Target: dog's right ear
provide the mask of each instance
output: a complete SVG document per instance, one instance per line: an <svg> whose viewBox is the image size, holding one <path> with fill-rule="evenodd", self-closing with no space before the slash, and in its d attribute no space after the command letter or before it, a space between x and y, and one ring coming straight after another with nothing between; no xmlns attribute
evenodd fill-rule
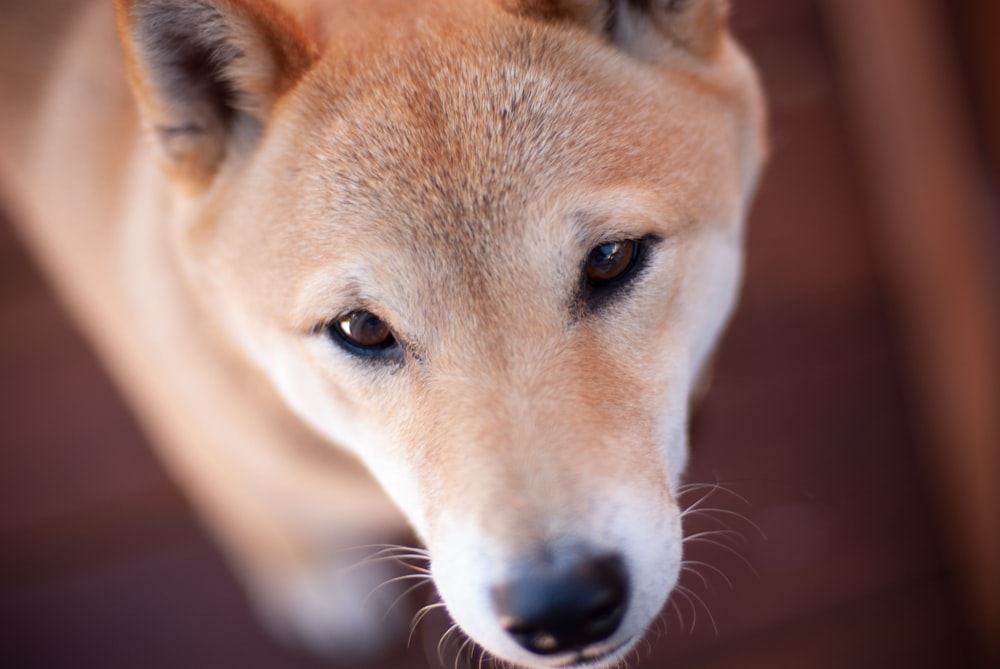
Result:
<svg viewBox="0 0 1000 669"><path fill-rule="evenodd" d="M226 159L252 145L267 122L275 101L300 79L316 59L317 48L293 19L267 0L116 0L119 27L131 83L146 131L150 135L166 171L178 186L195 194L208 186Z"/></svg>
<svg viewBox="0 0 1000 669"><path fill-rule="evenodd" d="M669 44L701 60L708 60L715 53L725 29L729 6L728 0L501 0L501 5L516 13L545 20L567 20L586 26L594 32L599 33L623 49L640 57L656 59L659 45Z"/></svg>

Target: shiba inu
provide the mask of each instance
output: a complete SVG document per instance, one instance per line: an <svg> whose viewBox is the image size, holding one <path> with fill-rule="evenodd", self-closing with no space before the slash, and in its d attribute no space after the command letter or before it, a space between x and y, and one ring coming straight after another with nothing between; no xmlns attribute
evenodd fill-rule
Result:
<svg viewBox="0 0 1000 669"><path fill-rule="evenodd" d="M667 601L683 563L677 488L686 462L688 402L735 300L740 275L743 221L764 159L764 104L753 68L727 31L725 0L133 0L43 3L17 0L7 4L1 43L0 124L2 187L24 237L153 436L164 461L196 502L269 625L291 641L337 657L371 651L400 630L367 600L387 579L382 558L403 557L403 551L383 550L363 568L351 569L344 548L380 540L408 522L426 548L415 550L455 624L490 655L522 667L602 667L620 664Z"/></svg>

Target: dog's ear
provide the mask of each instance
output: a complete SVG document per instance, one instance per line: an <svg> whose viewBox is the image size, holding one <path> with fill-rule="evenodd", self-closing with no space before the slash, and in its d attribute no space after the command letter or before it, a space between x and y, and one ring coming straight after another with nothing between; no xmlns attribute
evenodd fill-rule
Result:
<svg viewBox="0 0 1000 669"><path fill-rule="evenodd" d="M316 58L316 47L293 19L266 0L116 0L119 29L132 85L146 131L150 134L167 172L179 186L196 193L209 184L226 159L252 145L267 121L275 101L302 77Z"/></svg>
<svg viewBox="0 0 1000 669"><path fill-rule="evenodd" d="M624 49L638 56L655 58L664 40L701 59L709 59L716 50L725 28L729 5L728 0L501 0L503 5L517 13L547 20L569 20L588 26L591 30L601 33Z"/></svg>

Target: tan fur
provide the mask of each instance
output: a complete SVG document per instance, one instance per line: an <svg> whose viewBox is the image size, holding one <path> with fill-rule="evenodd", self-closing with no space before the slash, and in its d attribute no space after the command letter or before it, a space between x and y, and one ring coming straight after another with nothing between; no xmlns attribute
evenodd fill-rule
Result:
<svg viewBox="0 0 1000 669"><path fill-rule="evenodd" d="M516 645L499 627L488 594L542 554L571 555L579 546L622 551L635 587L617 636L574 653L613 664L633 645L672 587L681 559L676 487L685 462L687 400L735 298L743 220L764 154L762 102L753 72L724 29L726 4L713 0L627 2L511 0L289 2L282 8L263 0L117 0L122 52L114 44L115 21L107 2L82 3L81 17L59 44L28 60L34 72L7 77L0 92L20 88L31 105L0 102L0 136L18 145L0 158L3 189L32 248L157 441L165 461L194 497L243 576L265 618L294 641L332 652L373 649L383 641L382 612L358 615L357 603L375 584L343 578L339 549L390 534L405 518L430 550L435 581L456 622L489 651L524 666L564 663L573 655L534 655ZM581 266L591 249L606 241L648 236L659 239L634 285L598 308L581 301ZM373 363L332 344L322 326L357 308L376 312L403 344L398 362ZM17 3L14 12L28 23L35 3ZM9 42L0 56L25 60Z"/></svg>

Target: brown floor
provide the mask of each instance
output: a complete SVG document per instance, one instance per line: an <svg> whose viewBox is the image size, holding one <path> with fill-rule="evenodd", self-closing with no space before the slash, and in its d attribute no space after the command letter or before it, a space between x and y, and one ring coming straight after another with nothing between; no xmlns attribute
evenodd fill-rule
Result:
<svg viewBox="0 0 1000 669"><path fill-rule="evenodd" d="M692 544L689 558L709 564L683 580L698 602L679 597L668 610L641 667L714 668L968 667L967 630L907 395L899 352L841 111L837 84L816 2L801 0L737 0L734 22L761 66L773 105L774 159L754 213L749 238L749 263L744 300L719 356L715 386L696 423L691 481L722 482L745 498L717 492L712 504L732 512L699 519L694 531L722 521L743 534L734 554L715 545ZM180 495L163 474L142 435L80 338L74 333L6 224L0 230L0 587L0 667L140 667L287 668L321 666L273 645L256 627L235 582ZM438 667L435 646L442 620L424 625L408 652L402 649L376 667Z"/></svg>

